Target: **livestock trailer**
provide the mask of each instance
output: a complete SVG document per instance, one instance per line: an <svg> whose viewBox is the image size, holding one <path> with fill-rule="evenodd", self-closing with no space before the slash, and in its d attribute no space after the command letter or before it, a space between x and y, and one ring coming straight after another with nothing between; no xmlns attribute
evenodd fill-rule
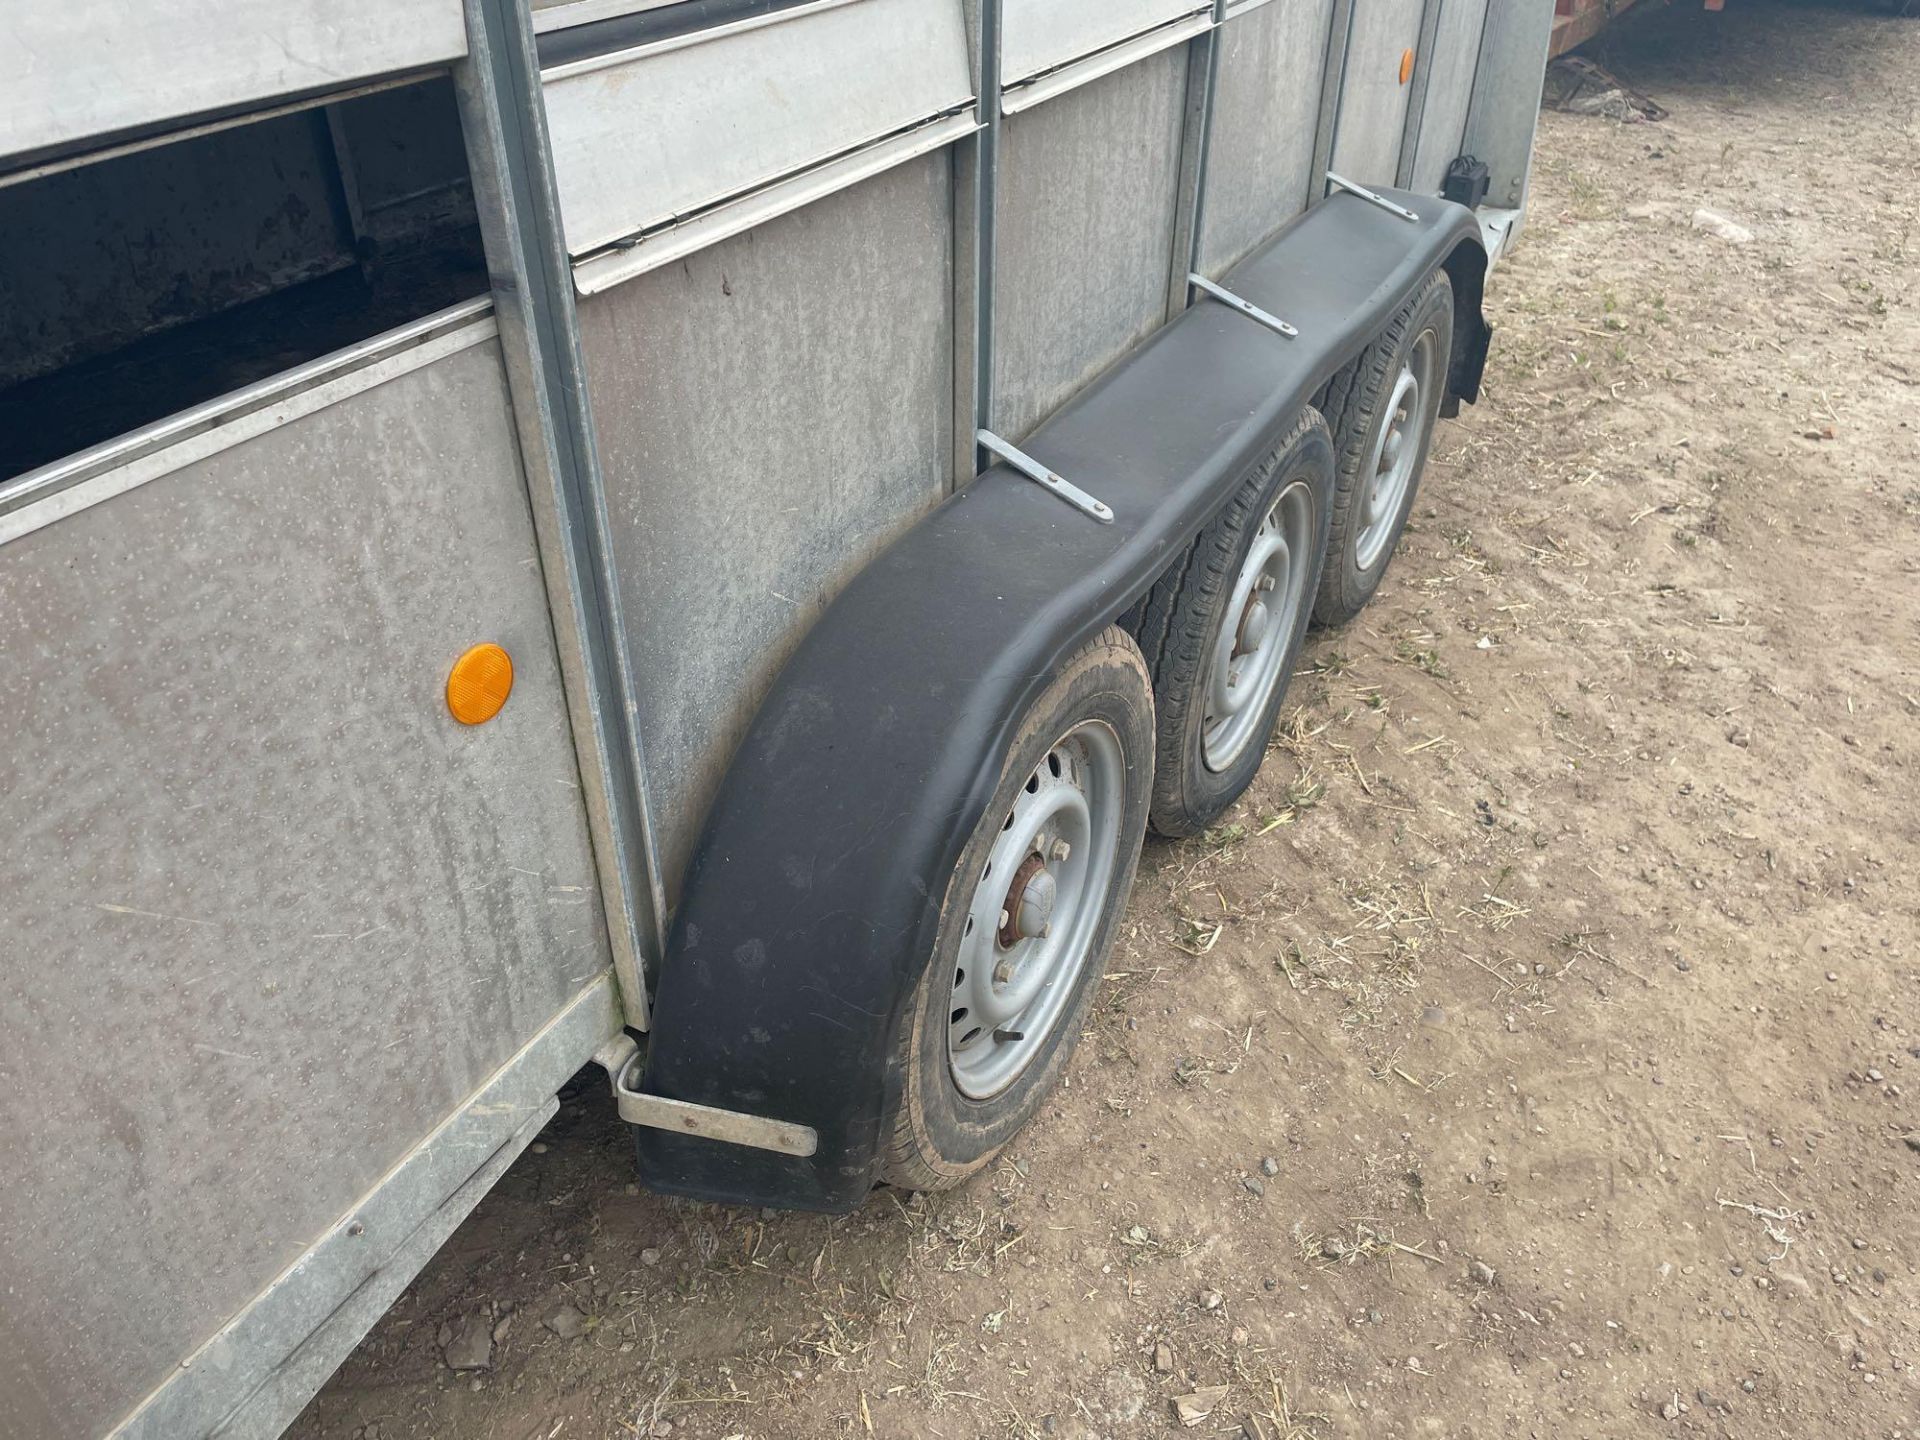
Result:
<svg viewBox="0 0 1920 1440"><path fill-rule="evenodd" d="M0 1140L0 1436L276 1435L552 1115L563 1082L598 1060L651 1186L709 1200L850 1210L879 1182L938 1188L977 1170L1038 1107L1074 1047L1148 828L1187 835L1222 813L1257 770L1308 621L1349 617L1380 583L1412 500L1436 416L1475 398L1487 344L1481 285L1519 224L1551 9L1543 0L400 0L0 0Z"/></svg>

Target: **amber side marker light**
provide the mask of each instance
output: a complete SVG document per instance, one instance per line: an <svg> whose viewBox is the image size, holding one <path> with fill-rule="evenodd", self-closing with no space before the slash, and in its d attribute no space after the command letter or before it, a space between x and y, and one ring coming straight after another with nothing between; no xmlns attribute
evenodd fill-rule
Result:
<svg viewBox="0 0 1920 1440"><path fill-rule="evenodd" d="M455 720L467 725L476 725L492 719L504 706L512 688L513 668L509 654L498 645L490 642L474 646L456 660L446 680L446 702Z"/></svg>
<svg viewBox="0 0 1920 1440"><path fill-rule="evenodd" d="M1399 73L1399 83L1404 85L1409 82L1413 73L1415 62L1415 51L1410 48L1404 51L1401 59Z"/></svg>

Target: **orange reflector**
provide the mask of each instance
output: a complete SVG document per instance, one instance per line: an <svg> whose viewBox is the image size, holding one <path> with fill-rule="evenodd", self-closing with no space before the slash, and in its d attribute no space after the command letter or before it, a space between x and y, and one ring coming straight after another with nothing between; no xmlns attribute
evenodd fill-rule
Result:
<svg viewBox="0 0 1920 1440"><path fill-rule="evenodd" d="M1399 74L1399 83L1405 86L1410 80L1413 73L1415 61L1415 51L1410 48L1404 51L1401 60Z"/></svg>
<svg viewBox="0 0 1920 1440"><path fill-rule="evenodd" d="M504 706L512 688L513 666L508 653L497 644L484 643L467 650L454 664L449 674L446 687L447 705L454 718L463 724L476 725L492 719Z"/></svg>

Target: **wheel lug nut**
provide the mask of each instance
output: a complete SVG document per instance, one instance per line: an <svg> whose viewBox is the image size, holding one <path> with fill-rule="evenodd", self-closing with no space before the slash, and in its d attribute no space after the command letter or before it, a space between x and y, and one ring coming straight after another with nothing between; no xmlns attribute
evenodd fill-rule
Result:
<svg viewBox="0 0 1920 1440"><path fill-rule="evenodd" d="M999 911L998 920L998 928L1003 931L1007 929L1010 921L1010 917L1008 911L1004 908Z"/></svg>
<svg viewBox="0 0 1920 1440"><path fill-rule="evenodd" d="M1002 960L996 964L993 974L993 980L995 984L1002 985L1009 983L1012 977L1012 963L1008 960Z"/></svg>
<svg viewBox="0 0 1920 1440"><path fill-rule="evenodd" d="M1068 859L1071 853L1071 845L1063 839L1056 839L1051 846L1050 853L1051 859L1056 862L1062 862Z"/></svg>

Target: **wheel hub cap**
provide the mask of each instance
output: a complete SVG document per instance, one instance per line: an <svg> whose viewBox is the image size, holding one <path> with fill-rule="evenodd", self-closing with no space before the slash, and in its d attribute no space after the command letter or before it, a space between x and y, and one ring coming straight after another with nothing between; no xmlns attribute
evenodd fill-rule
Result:
<svg viewBox="0 0 1920 1440"><path fill-rule="evenodd" d="M1040 855L1034 854L1028 857L1017 872L1004 909L1009 919L999 935L1001 946L1010 948L1021 940L1047 936L1058 892L1057 882Z"/></svg>
<svg viewBox="0 0 1920 1440"><path fill-rule="evenodd" d="M1271 614L1261 600L1255 598L1249 601L1240 627L1235 654L1242 655L1258 650L1267 633Z"/></svg>

